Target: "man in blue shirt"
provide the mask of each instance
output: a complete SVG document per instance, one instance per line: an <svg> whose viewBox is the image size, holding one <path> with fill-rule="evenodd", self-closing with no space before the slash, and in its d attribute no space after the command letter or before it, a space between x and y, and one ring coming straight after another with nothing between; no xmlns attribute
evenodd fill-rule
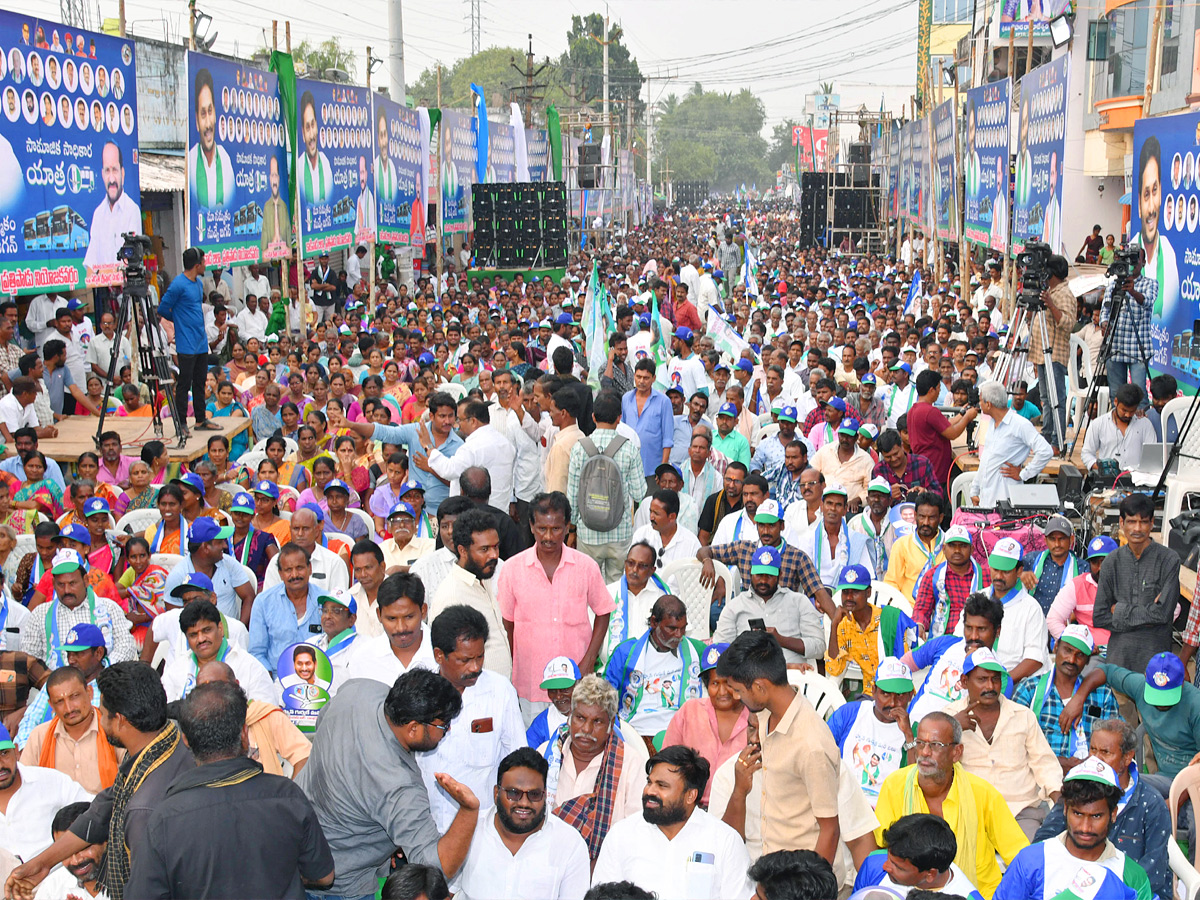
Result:
<svg viewBox="0 0 1200 900"><path fill-rule="evenodd" d="M246 625L249 621L249 613L257 585L251 578L247 570L228 554L228 542L233 534L233 526L219 526L212 518L200 517L192 524L187 540L188 554L174 567L165 580L163 591L168 595L178 586L186 582L192 573L202 573L211 580L215 596L214 603L223 614L240 619Z"/></svg>
<svg viewBox="0 0 1200 900"><path fill-rule="evenodd" d="M183 272L174 279L163 295L158 308L159 317L175 323L175 340L179 369L176 385L176 405L185 414L190 386L197 430L220 431L220 426L207 421L205 390L209 345L202 306L203 294L201 279L205 269L203 250L188 247L183 253Z"/></svg>
<svg viewBox="0 0 1200 900"><path fill-rule="evenodd" d="M257 597L251 612L249 630L249 652L274 675L281 655L290 645L315 639L321 632L321 609L317 598L323 593L311 580L312 568L308 556L299 544L289 542L282 547L278 555L281 583L267 589Z"/></svg>
<svg viewBox="0 0 1200 900"><path fill-rule="evenodd" d="M674 442L674 415L671 403L664 393L653 389L656 370L656 363L650 359L641 359L635 366L634 377L635 389L624 396L622 403L622 421L633 429L638 434L648 493L657 489L654 473L659 466L669 461L670 452Z"/></svg>
<svg viewBox="0 0 1200 900"><path fill-rule="evenodd" d="M445 457L452 457L465 442L453 431L457 413L457 403L449 393L436 392L428 398L429 421L425 423L418 422L399 426L349 421L334 411L329 424L331 429L349 429L364 437L403 447L408 451L410 461L409 476L425 488L425 507L431 515L436 515L439 504L449 496L449 484L434 473L430 467L419 439L419 428L426 427L435 448ZM371 505L377 509L383 509L382 501ZM390 488L390 484L382 484L381 488ZM400 500L398 494L392 502Z"/></svg>

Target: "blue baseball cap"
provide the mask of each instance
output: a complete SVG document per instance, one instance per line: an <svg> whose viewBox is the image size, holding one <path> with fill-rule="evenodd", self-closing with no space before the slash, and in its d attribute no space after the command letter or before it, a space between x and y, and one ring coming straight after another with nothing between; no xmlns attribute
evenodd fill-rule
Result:
<svg viewBox="0 0 1200 900"><path fill-rule="evenodd" d="M84 305L83 302L76 298L71 298L67 303L67 309L74 311L83 308Z"/></svg>
<svg viewBox="0 0 1200 900"><path fill-rule="evenodd" d="M279 494L278 487L275 483L265 480L260 480L253 485L252 490L253 493L265 495L278 500Z"/></svg>
<svg viewBox="0 0 1200 900"><path fill-rule="evenodd" d="M912 374L912 367L906 362L895 362L890 368L891 371L903 371L910 375Z"/></svg>
<svg viewBox="0 0 1200 900"><path fill-rule="evenodd" d="M238 512L251 514L255 513L255 502L253 498L249 493L243 492L239 492L233 498L230 508L230 512Z"/></svg>
<svg viewBox="0 0 1200 900"><path fill-rule="evenodd" d="M68 633L64 642L59 649L63 651L78 652L84 650L107 646L101 628L91 623L81 623L72 627Z"/></svg>
<svg viewBox="0 0 1200 900"><path fill-rule="evenodd" d="M1111 538L1106 536L1096 536L1088 543L1086 558L1090 560L1094 558L1104 558L1117 550L1118 546L1117 542Z"/></svg>
<svg viewBox="0 0 1200 900"><path fill-rule="evenodd" d="M413 480L408 480L400 486L397 496L402 496L415 490L424 494L427 490L420 482Z"/></svg>
<svg viewBox="0 0 1200 900"><path fill-rule="evenodd" d="M90 534L85 526L77 524L72 524L62 529L59 535L54 537L52 541L71 540L87 545L85 546L91 546L91 539Z"/></svg>
<svg viewBox="0 0 1200 900"><path fill-rule="evenodd" d="M201 517L195 520L190 529L189 542L202 543L214 540L227 540L233 536L234 526L220 526L213 519Z"/></svg>
<svg viewBox="0 0 1200 900"><path fill-rule="evenodd" d="M215 588L210 578L202 573L194 572L188 574L184 580L170 591L169 596L178 599L182 599L183 595L198 590L202 590L209 593L215 593Z"/></svg>
<svg viewBox="0 0 1200 900"><path fill-rule="evenodd" d="M107 501L100 497L93 496L86 501L84 505L84 518L99 514L110 515L110 509Z"/></svg>
<svg viewBox="0 0 1200 900"><path fill-rule="evenodd" d="M844 413L848 410L845 402L842 398L834 396L828 401L826 405Z"/></svg>
<svg viewBox="0 0 1200 900"><path fill-rule="evenodd" d="M869 372L864 374L860 381L864 385L869 384L873 385L877 384L877 377L872 373Z"/></svg>
<svg viewBox="0 0 1200 900"><path fill-rule="evenodd" d="M307 510L313 513L318 522L324 522L325 514L322 508L316 502L311 502L301 505L297 511L303 510Z"/></svg>
<svg viewBox="0 0 1200 900"><path fill-rule="evenodd" d="M341 479L331 479L325 486L324 490L327 494L331 490L343 491L348 497L350 495L351 491L350 487Z"/></svg>
<svg viewBox="0 0 1200 900"><path fill-rule="evenodd" d="M708 645L701 654L700 673L715 669L722 654L729 648L730 644L726 642L719 642Z"/></svg>
<svg viewBox="0 0 1200 900"><path fill-rule="evenodd" d="M1181 698L1182 686L1185 679L1185 671L1183 663L1174 653L1162 652L1152 657L1147 666L1144 691L1144 698L1147 703L1156 706L1168 707L1178 704Z"/></svg>
<svg viewBox="0 0 1200 900"><path fill-rule="evenodd" d="M15 750L15 745L7 728L0 723L0 751Z"/></svg>
<svg viewBox="0 0 1200 900"><path fill-rule="evenodd" d="M573 324L575 319L568 313L563 312L556 316L555 323L560 325L565 324Z"/></svg>
<svg viewBox="0 0 1200 900"><path fill-rule="evenodd" d="M778 419L783 421L796 422L798 414L795 406L789 405L785 405L779 410Z"/></svg>
<svg viewBox="0 0 1200 900"><path fill-rule="evenodd" d="M427 352L423 352L418 357L417 362L421 365L430 365L436 362L435 356L431 353Z"/></svg>
<svg viewBox="0 0 1200 900"><path fill-rule="evenodd" d="M727 402L722 404L717 413L718 416L727 416L736 418L738 414L736 406L731 402Z"/></svg>
<svg viewBox="0 0 1200 900"><path fill-rule="evenodd" d="M772 546L764 546L755 552L752 558L751 574L766 574L778 576L780 574L782 558L779 550Z"/></svg>
<svg viewBox="0 0 1200 900"><path fill-rule="evenodd" d="M200 476L194 473L186 473L178 478L172 479L170 483L178 485L183 488L188 488L194 491L203 497L205 493L204 485Z"/></svg>
<svg viewBox="0 0 1200 900"><path fill-rule="evenodd" d="M643 313L639 318L639 324L643 327L649 327L651 323L651 316L647 313Z"/></svg>
<svg viewBox="0 0 1200 900"><path fill-rule="evenodd" d="M735 368L748 373L752 373L754 369L754 365L749 359L742 358L736 363Z"/></svg>
<svg viewBox="0 0 1200 900"><path fill-rule="evenodd" d="M401 515L407 515L415 519L416 517L415 512L410 504L404 501L400 501L393 505L388 512L388 520Z"/></svg>
<svg viewBox="0 0 1200 900"><path fill-rule="evenodd" d="M860 426L860 422L856 419L852 418L845 418L837 430L839 434L856 435Z"/></svg>
<svg viewBox="0 0 1200 900"><path fill-rule="evenodd" d="M871 588L872 580L870 572L862 565L846 565L841 571L838 578L837 589L842 590L848 589L855 590L867 590Z"/></svg>
<svg viewBox="0 0 1200 900"><path fill-rule="evenodd" d="M690 344L693 339L693 331L685 326L680 326L675 331L674 336L678 339Z"/></svg>

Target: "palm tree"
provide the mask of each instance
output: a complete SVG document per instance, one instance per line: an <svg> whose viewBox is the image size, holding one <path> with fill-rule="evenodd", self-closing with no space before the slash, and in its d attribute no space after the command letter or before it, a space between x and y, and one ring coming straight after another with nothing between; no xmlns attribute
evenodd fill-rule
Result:
<svg viewBox="0 0 1200 900"><path fill-rule="evenodd" d="M834 86L832 82L822 82L819 87L819 92L826 95L834 93Z"/></svg>

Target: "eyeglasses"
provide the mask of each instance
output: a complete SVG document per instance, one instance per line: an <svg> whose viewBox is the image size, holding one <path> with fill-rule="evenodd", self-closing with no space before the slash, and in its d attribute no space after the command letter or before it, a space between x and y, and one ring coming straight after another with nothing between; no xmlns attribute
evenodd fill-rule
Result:
<svg viewBox="0 0 1200 900"><path fill-rule="evenodd" d="M440 730L445 735L450 730L450 724L424 723L426 727Z"/></svg>
<svg viewBox="0 0 1200 900"><path fill-rule="evenodd" d="M532 803L540 803L545 799L546 793L545 789L522 790L514 788L505 788L503 791L507 799L512 802L517 802L524 796Z"/></svg>
<svg viewBox="0 0 1200 900"><path fill-rule="evenodd" d="M935 752L940 752L950 747L954 746L954 743L948 743L936 741L915 740L914 745L917 750L929 749Z"/></svg>

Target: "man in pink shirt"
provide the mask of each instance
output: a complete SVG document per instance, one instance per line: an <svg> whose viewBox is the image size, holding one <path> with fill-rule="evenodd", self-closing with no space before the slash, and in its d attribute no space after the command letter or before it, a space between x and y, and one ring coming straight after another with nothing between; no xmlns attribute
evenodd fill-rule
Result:
<svg viewBox="0 0 1200 900"><path fill-rule="evenodd" d="M1047 614L1047 627L1051 635L1057 640L1068 625L1073 621L1085 625L1091 629L1097 647L1106 645L1110 636L1109 632L1095 627L1093 623L1093 608L1097 591L1096 579L1105 558L1119 547L1113 539L1105 536L1096 536L1087 544L1087 558L1090 570L1072 579L1055 597Z"/></svg>
<svg viewBox="0 0 1200 900"><path fill-rule="evenodd" d="M513 656L513 684L516 688L526 725L549 704L547 692L540 687L541 675L548 661L560 655L579 660L581 673L592 673L608 628L609 616L616 606L593 559L565 544L571 518L570 503L561 491L537 495L531 503L531 526L535 545L507 560L498 578L497 600ZM592 625L588 621L588 609L596 616Z"/></svg>
<svg viewBox="0 0 1200 900"><path fill-rule="evenodd" d="M121 453L122 441L120 434L115 431L107 431L101 435L100 444L101 456L97 478L99 482L117 486L124 490L130 486L130 469L133 463L139 460L135 457L126 456Z"/></svg>

